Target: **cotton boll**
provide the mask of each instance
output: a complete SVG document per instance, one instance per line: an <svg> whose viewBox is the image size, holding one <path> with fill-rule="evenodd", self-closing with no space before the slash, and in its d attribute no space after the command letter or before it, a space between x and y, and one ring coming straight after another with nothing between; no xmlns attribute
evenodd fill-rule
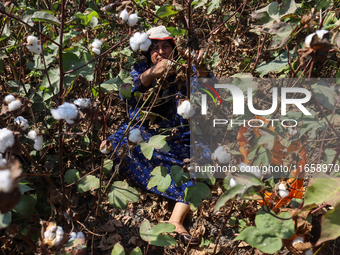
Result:
<svg viewBox="0 0 340 255"><path fill-rule="evenodd" d="M289 194L289 190L286 189L285 185L281 183L279 186L279 195L283 198L287 197Z"/></svg>
<svg viewBox="0 0 340 255"><path fill-rule="evenodd" d="M3 158L3 156L0 152L0 167L4 167L7 163L7 160Z"/></svg>
<svg viewBox="0 0 340 255"><path fill-rule="evenodd" d="M32 130L28 133L28 138L31 139L35 141L37 139L37 135L36 131Z"/></svg>
<svg viewBox="0 0 340 255"><path fill-rule="evenodd" d="M108 153L108 151L105 145L104 147L100 149L101 153L106 154Z"/></svg>
<svg viewBox="0 0 340 255"><path fill-rule="evenodd" d="M81 239L85 240L85 236L84 235L82 232L78 232L77 234L77 238L81 238Z"/></svg>
<svg viewBox="0 0 340 255"><path fill-rule="evenodd" d="M22 105L21 101L19 100L15 100L11 102L8 104L8 109L9 111L13 111L19 109Z"/></svg>
<svg viewBox="0 0 340 255"><path fill-rule="evenodd" d="M177 114L181 116L185 119L188 119L194 115L195 111L195 110L189 100L184 100L177 108Z"/></svg>
<svg viewBox="0 0 340 255"><path fill-rule="evenodd" d="M231 157L229 153L228 153L224 150L223 146L219 146L214 152L213 155L213 159L218 161L218 162L222 164L226 164L231 162Z"/></svg>
<svg viewBox="0 0 340 255"><path fill-rule="evenodd" d="M13 185L13 178L12 178L10 170L6 169L7 170L0 170L0 192L2 192L6 193L10 191Z"/></svg>
<svg viewBox="0 0 340 255"><path fill-rule="evenodd" d="M143 44L144 43L149 39L147 33L143 32L143 34L142 32L138 38L138 44Z"/></svg>
<svg viewBox="0 0 340 255"><path fill-rule="evenodd" d="M129 17L129 15L126 9L125 8L123 11L122 10L119 17L125 22L128 21Z"/></svg>
<svg viewBox="0 0 340 255"><path fill-rule="evenodd" d="M38 151L42 150L43 148L43 136L39 135L41 136L37 136L37 137L34 144L34 149Z"/></svg>
<svg viewBox="0 0 340 255"><path fill-rule="evenodd" d="M19 116L18 117L14 119L14 122L23 130L25 130L29 128L28 122L27 119L23 118L25 117Z"/></svg>
<svg viewBox="0 0 340 255"><path fill-rule="evenodd" d="M27 42L31 45L33 46L37 45L38 41L38 38L34 36L30 35L32 36L28 36L27 38Z"/></svg>
<svg viewBox="0 0 340 255"><path fill-rule="evenodd" d="M234 178L231 178L230 181L230 186L233 187L237 185L238 184Z"/></svg>
<svg viewBox="0 0 340 255"><path fill-rule="evenodd" d="M41 52L41 45L37 45L29 46L31 45L26 45L26 48L31 52L36 54L40 54Z"/></svg>
<svg viewBox="0 0 340 255"><path fill-rule="evenodd" d="M149 39L147 39L145 43L144 41L144 43L140 45L140 50L147 52L152 43L153 42Z"/></svg>
<svg viewBox="0 0 340 255"><path fill-rule="evenodd" d="M313 33L309 35L305 38L305 43L306 47L310 47L310 45L312 41L312 39L315 34L316 33Z"/></svg>
<svg viewBox="0 0 340 255"><path fill-rule="evenodd" d="M81 98L76 100L75 99L74 104L80 107L88 108L91 107L91 102L90 98Z"/></svg>
<svg viewBox="0 0 340 255"><path fill-rule="evenodd" d="M54 246L58 246L62 240L64 235L64 231L63 231L62 227L58 226L56 232L55 241Z"/></svg>
<svg viewBox="0 0 340 255"><path fill-rule="evenodd" d="M14 143L14 135L12 131L7 129L8 128L4 128L0 130L0 152L3 153L5 152L8 147L12 147Z"/></svg>
<svg viewBox="0 0 340 255"><path fill-rule="evenodd" d="M134 52L138 51L139 47L139 45L137 41L134 37L131 37L130 40L130 45L132 49Z"/></svg>
<svg viewBox="0 0 340 255"><path fill-rule="evenodd" d="M73 119L76 119L78 115L78 110L76 106L76 105L69 103L65 102L65 103L61 105L56 109L52 109L51 112L52 116L57 120L64 119L68 124L72 124L74 123Z"/></svg>
<svg viewBox="0 0 340 255"><path fill-rule="evenodd" d="M69 242L71 242L77 238L77 234L75 232L71 232L70 237L68 241Z"/></svg>
<svg viewBox="0 0 340 255"><path fill-rule="evenodd" d="M323 30L318 30L315 32L317 35L319 39L323 39L323 36L328 33L330 32L327 30L321 29Z"/></svg>
<svg viewBox="0 0 340 255"><path fill-rule="evenodd" d="M44 240L51 241L55 239L56 235L57 226L53 226L51 227L47 230L44 233Z"/></svg>
<svg viewBox="0 0 340 255"><path fill-rule="evenodd" d="M93 49L94 48L101 49L102 43L100 40L96 39L95 38L92 44Z"/></svg>
<svg viewBox="0 0 340 255"><path fill-rule="evenodd" d="M303 237L299 236L298 236L292 241L292 245L294 248L295 244L299 243L303 243L304 241Z"/></svg>
<svg viewBox="0 0 340 255"><path fill-rule="evenodd" d="M92 53L93 51L96 55L100 55L101 54L101 50L96 48L92 48Z"/></svg>
<svg viewBox="0 0 340 255"><path fill-rule="evenodd" d="M135 12L135 14L131 14L128 18L128 25L131 27L135 26L137 24L138 20L138 16Z"/></svg>
<svg viewBox="0 0 340 255"><path fill-rule="evenodd" d="M143 141L143 139L141 135L141 131L138 129L134 129L130 131L129 135L128 140L134 143L138 143L142 141Z"/></svg>
<svg viewBox="0 0 340 255"><path fill-rule="evenodd" d="M7 95L4 100L6 100L4 101L8 104L11 103L11 102L16 100L16 98L12 95Z"/></svg>

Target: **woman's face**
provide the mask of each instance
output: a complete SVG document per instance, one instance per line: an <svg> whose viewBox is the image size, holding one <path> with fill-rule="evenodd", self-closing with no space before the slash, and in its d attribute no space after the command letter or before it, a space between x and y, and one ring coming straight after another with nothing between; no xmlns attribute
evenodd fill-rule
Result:
<svg viewBox="0 0 340 255"><path fill-rule="evenodd" d="M165 40L159 40L155 43L154 42L153 47L150 54L151 54L151 60L153 64L157 64L160 61L164 59L171 59L172 57L173 49L172 44Z"/></svg>

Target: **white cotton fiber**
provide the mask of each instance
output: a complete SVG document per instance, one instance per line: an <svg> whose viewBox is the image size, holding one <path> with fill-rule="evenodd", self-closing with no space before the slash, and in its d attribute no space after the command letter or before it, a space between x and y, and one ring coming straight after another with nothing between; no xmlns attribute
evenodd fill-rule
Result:
<svg viewBox="0 0 340 255"><path fill-rule="evenodd" d="M141 136L141 132L140 130L135 128L136 129L131 130L129 134L128 140L134 143L138 143L142 141L143 141L142 134Z"/></svg>
<svg viewBox="0 0 340 255"><path fill-rule="evenodd" d="M56 232L55 241L54 246L58 246L62 240L64 235L64 231L63 231L62 227L58 226Z"/></svg>
<svg viewBox="0 0 340 255"><path fill-rule="evenodd" d="M125 22L128 21L129 15L126 9L125 9L122 11L121 12L119 17Z"/></svg>
<svg viewBox="0 0 340 255"><path fill-rule="evenodd" d="M230 187L233 187L237 185L238 184L234 178L231 178L230 181Z"/></svg>
<svg viewBox="0 0 340 255"><path fill-rule="evenodd" d="M223 147L224 146L219 146L214 152L212 156L213 156L213 159L218 161L218 162L222 164L226 164L231 162L231 158L230 154L225 151Z"/></svg>
<svg viewBox="0 0 340 255"><path fill-rule="evenodd" d="M131 27L135 26L137 24L138 20L138 16L135 12L135 14L131 14L128 18L128 25Z"/></svg>
<svg viewBox="0 0 340 255"><path fill-rule="evenodd" d="M29 128L28 122L27 119L23 118L25 117L19 116L18 117L14 119L14 122L23 130L25 130Z"/></svg>
<svg viewBox="0 0 340 255"><path fill-rule="evenodd" d="M92 48L92 53L93 51L96 55L100 55L101 54L101 50L96 48Z"/></svg>
<svg viewBox="0 0 340 255"><path fill-rule="evenodd" d="M81 238L81 239L85 240L85 236L84 235L82 232L78 232L77 234L77 238Z"/></svg>
<svg viewBox="0 0 340 255"><path fill-rule="evenodd" d="M36 131L32 130L28 133L28 138L31 139L35 141L37 139L37 135Z"/></svg>
<svg viewBox="0 0 340 255"><path fill-rule="evenodd" d="M31 45L26 45L26 48L31 52L36 54L40 54L41 52L41 45L37 45L29 46Z"/></svg>
<svg viewBox="0 0 340 255"><path fill-rule="evenodd" d="M8 104L11 103L11 102L16 100L16 98L12 95L7 95L4 100L6 100L4 101Z"/></svg>
<svg viewBox="0 0 340 255"><path fill-rule="evenodd" d="M280 185L279 183L279 191L278 191L280 196L283 198L287 197L289 194L289 190L286 189L285 185L281 183Z"/></svg>
<svg viewBox="0 0 340 255"><path fill-rule="evenodd" d="M10 191L13 185L13 177L12 179L10 170L6 169L7 170L0 170L0 192L4 192L6 193Z"/></svg>
<svg viewBox="0 0 340 255"><path fill-rule="evenodd" d="M37 136L37 137L34 144L34 149L38 151L42 150L43 148L43 136L39 135L41 136Z"/></svg>
<svg viewBox="0 0 340 255"><path fill-rule="evenodd" d="M90 98L78 98L80 99L76 99L74 102L74 104L80 107L88 108L91 107L91 102Z"/></svg>
<svg viewBox="0 0 340 255"><path fill-rule="evenodd" d="M330 32L327 30L321 29L323 30L318 30L315 32L317 35L319 39L323 39L323 36L328 33Z"/></svg>
<svg viewBox="0 0 340 255"><path fill-rule="evenodd" d="M52 116L57 120L63 119L69 124L73 124L74 122L73 120L77 118L78 114L78 110L76 106L76 105L66 102L65 103L61 105L56 109L52 109L51 112Z"/></svg>
<svg viewBox="0 0 340 255"><path fill-rule="evenodd" d="M303 237L299 236L298 236L292 241L292 245L294 248L295 244L299 243L303 243L304 241Z"/></svg>
<svg viewBox="0 0 340 255"><path fill-rule="evenodd" d="M8 147L12 147L14 143L14 135L12 131L7 129L8 128L4 128L0 130L0 152L3 153L5 152Z"/></svg>
<svg viewBox="0 0 340 255"><path fill-rule="evenodd" d="M37 45L38 41L38 38L34 36L31 35L27 37L27 41L30 45L34 46Z"/></svg>
<svg viewBox="0 0 340 255"><path fill-rule="evenodd" d="M145 51L145 52L148 51L149 47L151 46L152 42L150 39L147 39L145 43L144 41L144 43L140 45L140 50Z"/></svg>
<svg viewBox="0 0 340 255"><path fill-rule="evenodd" d="M72 242L73 241L77 238L77 234L75 232L71 232L70 237L68 241L68 242Z"/></svg>
<svg viewBox="0 0 340 255"><path fill-rule="evenodd" d="M138 44L143 44L144 43L149 39L147 33L143 32L143 34L142 32L138 38L138 42L137 40Z"/></svg>
<svg viewBox="0 0 340 255"><path fill-rule="evenodd" d="M19 109L22 105L21 101L19 100L15 100L11 102L8 104L8 109L9 111L13 111Z"/></svg>
<svg viewBox="0 0 340 255"><path fill-rule="evenodd" d="M315 34L316 33L313 33L309 35L305 38L305 43L306 47L310 47L311 42L313 37Z"/></svg>
<svg viewBox="0 0 340 255"><path fill-rule="evenodd" d="M99 39L94 39L93 44L92 42L92 47L97 49L101 49L102 43Z"/></svg>
<svg viewBox="0 0 340 255"><path fill-rule="evenodd" d="M132 49L134 52L138 51L139 47L139 45L135 37L131 37L130 40L130 45Z"/></svg>
<svg viewBox="0 0 340 255"><path fill-rule="evenodd" d="M7 163L7 160L3 158L3 156L0 152L0 167L4 167Z"/></svg>
<svg viewBox="0 0 340 255"><path fill-rule="evenodd" d="M190 101L188 100L184 100L177 108L177 114L181 116L185 119L188 119L194 115L195 111L195 110L192 105Z"/></svg>

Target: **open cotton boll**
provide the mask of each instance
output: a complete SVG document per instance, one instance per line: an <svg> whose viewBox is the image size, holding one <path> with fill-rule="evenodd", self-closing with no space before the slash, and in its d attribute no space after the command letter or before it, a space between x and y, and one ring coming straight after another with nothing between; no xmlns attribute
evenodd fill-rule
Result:
<svg viewBox="0 0 340 255"><path fill-rule="evenodd" d="M26 48L31 52L36 54L40 54L41 52L41 45L37 45L29 46L31 45L26 45Z"/></svg>
<svg viewBox="0 0 340 255"><path fill-rule="evenodd" d="M101 50L96 48L92 48L92 53L93 51L96 55L100 55L101 54Z"/></svg>
<svg viewBox="0 0 340 255"><path fill-rule="evenodd" d="M224 146L220 146L214 151L213 155L213 159L218 161L219 163L224 164L229 163L231 162L231 158L230 154L225 151L223 147Z"/></svg>
<svg viewBox="0 0 340 255"><path fill-rule="evenodd" d="M14 143L14 135L12 131L7 129L8 128L4 128L0 130L0 152L3 153L5 152L8 147L12 147Z"/></svg>
<svg viewBox="0 0 340 255"><path fill-rule="evenodd" d="M138 129L134 129L130 131L129 134L128 140L134 143L138 143L142 141L143 141L142 134L141 136L141 131Z"/></svg>
<svg viewBox="0 0 340 255"><path fill-rule="evenodd" d="M145 43L144 41L144 43L140 45L140 50L147 52L152 43L153 42L149 39L147 39Z"/></svg>
<svg viewBox="0 0 340 255"><path fill-rule="evenodd" d="M78 110L76 106L76 105L66 102L65 103L61 105L56 109L52 109L51 112L52 116L57 120L64 119L68 124L72 124L74 123L73 119L76 119L78 115Z"/></svg>
<svg viewBox="0 0 340 255"><path fill-rule="evenodd" d="M234 178L231 178L230 181L230 186L233 187L237 185L238 184Z"/></svg>
<svg viewBox="0 0 340 255"><path fill-rule="evenodd" d="M313 33L309 35L305 38L305 43L306 47L310 47L311 42L313 37L315 34L316 33Z"/></svg>
<svg viewBox="0 0 340 255"><path fill-rule="evenodd" d="M71 232L70 237L68 241L68 242L72 242L73 241L77 238L77 234L75 232Z"/></svg>
<svg viewBox="0 0 340 255"><path fill-rule="evenodd" d="M6 193L10 191L13 185L13 178L12 178L10 170L6 169L7 170L0 170L0 192L2 192Z"/></svg>
<svg viewBox="0 0 340 255"><path fill-rule="evenodd" d="M323 30L318 30L315 32L317 35L319 39L323 39L323 36L328 33L330 32L327 30L321 29Z"/></svg>
<svg viewBox="0 0 340 255"><path fill-rule="evenodd" d="M135 37L131 37L130 40L130 45L132 49L134 52L138 51L139 47L139 45Z"/></svg>
<svg viewBox="0 0 340 255"><path fill-rule="evenodd" d="M143 44L144 43L149 39L147 33L143 32L143 34L142 32L138 38L138 42L137 40L138 44Z"/></svg>
<svg viewBox="0 0 340 255"><path fill-rule="evenodd" d="M38 41L38 38L35 36L30 35L30 36L27 37L27 41L30 45L34 46L37 45Z"/></svg>
<svg viewBox="0 0 340 255"><path fill-rule="evenodd" d="M122 11L121 12L119 17L125 22L128 21L129 15L126 9L125 9Z"/></svg>
<svg viewBox="0 0 340 255"><path fill-rule="evenodd" d="M29 128L28 122L27 119L23 118L25 117L19 116L18 117L14 119L14 122L23 130L25 130Z"/></svg>
<svg viewBox="0 0 340 255"><path fill-rule="evenodd" d="M3 156L0 152L0 167L4 167L7 163L7 160L3 158Z"/></svg>
<svg viewBox="0 0 340 255"><path fill-rule="evenodd" d="M36 131L32 130L28 133L28 138L31 139L35 141L37 139L37 135Z"/></svg>
<svg viewBox="0 0 340 255"><path fill-rule="evenodd" d="M43 136L39 135L41 136L37 136L37 137L34 144L34 149L38 151L42 150L43 148Z"/></svg>
<svg viewBox="0 0 340 255"><path fill-rule="evenodd" d="M6 100L4 101L8 104L11 103L11 102L16 100L16 98L12 95L7 95L4 100Z"/></svg>
<svg viewBox="0 0 340 255"><path fill-rule="evenodd" d="M135 12L135 14L131 14L128 18L128 25L131 27L135 26L137 24L138 20L138 16Z"/></svg>
<svg viewBox="0 0 340 255"><path fill-rule="evenodd" d="M78 232L77 234L77 238L81 238L81 239L85 240L85 236L84 235L82 232Z"/></svg>
<svg viewBox="0 0 340 255"><path fill-rule="evenodd" d="M285 185L281 183L279 186L279 195L283 198L287 197L289 194L289 190L286 189Z"/></svg>
<svg viewBox="0 0 340 255"><path fill-rule="evenodd" d="M298 236L292 241L292 245L294 248L295 244L299 243L303 243L304 241L303 237L299 236Z"/></svg>
<svg viewBox="0 0 340 255"><path fill-rule="evenodd" d="M188 100L184 100L177 108L177 114L181 116L185 119L189 119L191 117L195 114L195 110L192 105L190 101Z"/></svg>
<svg viewBox="0 0 340 255"><path fill-rule="evenodd" d="M91 102L90 98L78 98L80 99L76 99L74 102L74 104L80 107L88 108L91 107Z"/></svg>
<svg viewBox="0 0 340 255"><path fill-rule="evenodd" d="M15 100L11 102L8 104L8 109L9 111L13 111L19 109L22 105L21 101L19 100Z"/></svg>
<svg viewBox="0 0 340 255"><path fill-rule="evenodd" d="M58 246L62 240L64 235L64 231L63 231L62 227L58 226L56 232L55 241L54 246Z"/></svg>
<svg viewBox="0 0 340 255"><path fill-rule="evenodd" d="M51 240L55 239L56 234L57 226L53 226L51 227L47 230L44 233L44 239L48 241L53 241Z"/></svg>
<svg viewBox="0 0 340 255"><path fill-rule="evenodd" d="M93 49L94 48L101 49L102 43L99 39L94 39L93 43L92 44Z"/></svg>

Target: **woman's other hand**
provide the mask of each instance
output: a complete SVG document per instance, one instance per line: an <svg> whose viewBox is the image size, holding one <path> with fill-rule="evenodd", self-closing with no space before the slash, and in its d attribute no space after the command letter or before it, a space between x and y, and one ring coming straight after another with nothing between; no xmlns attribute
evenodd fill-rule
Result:
<svg viewBox="0 0 340 255"><path fill-rule="evenodd" d="M153 66L140 75L140 79L142 84L147 87L149 86L153 79L162 77L166 74L167 74L166 78L167 77L171 75L175 72L175 66L172 62L167 59L162 59Z"/></svg>

